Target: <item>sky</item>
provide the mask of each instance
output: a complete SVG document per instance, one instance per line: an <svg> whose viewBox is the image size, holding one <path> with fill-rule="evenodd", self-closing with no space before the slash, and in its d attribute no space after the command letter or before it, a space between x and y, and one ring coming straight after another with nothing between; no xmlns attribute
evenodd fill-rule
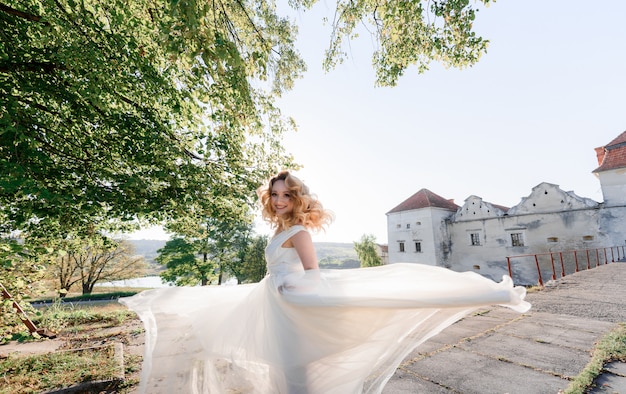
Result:
<svg viewBox="0 0 626 394"><path fill-rule="evenodd" d="M312 236L316 242L356 242L365 234L375 235L378 243L387 244L386 213L421 189L425 188L460 205L473 194L490 203L512 207L542 182L549 182L580 196L602 201L600 184L592 172L598 165L594 148L606 145L626 129L626 23L626 2L613 0L597 3L585 1L499 1L479 11L475 23L477 33L490 41L487 52L476 65L462 70L449 69L432 62L429 71L420 75L415 67L408 68L396 87L388 88L376 87L371 61L374 43L365 35L350 44L347 61L327 73L322 70L323 55L329 41L329 28L320 21L323 16L332 17L332 3L321 0L312 10L293 14L300 32L297 46L308 65L307 73L277 102L284 114L295 119L299 131L284 136L284 146L304 168L295 173L335 216L335 221L326 231ZM270 234L269 228L260 224L256 231ZM146 231L134 236L146 238Z"/></svg>

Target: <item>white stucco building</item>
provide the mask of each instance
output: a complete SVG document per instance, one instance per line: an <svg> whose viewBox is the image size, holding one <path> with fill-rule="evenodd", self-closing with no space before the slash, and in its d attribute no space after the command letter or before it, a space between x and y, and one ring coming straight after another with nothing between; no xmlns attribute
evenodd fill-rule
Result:
<svg viewBox="0 0 626 394"><path fill-rule="evenodd" d="M599 167L592 171L599 179L603 195L603 203L576 195L573 191L564 191L554 184L542 183L534 187L529 195L516 206L509 208L484 201L479 197L473 195L467 198L462 206L423 188L387 213L389 263L409 262L444 266L457 271L474 271L496 280L508 272L506 257L544 253L594 249L624 245L626 241L626 131L605 146L596 148ZM519 257L512 266L515 282L523 284L537 283L537 271L534 262ZM579 255L556 255L562 258L566 266L574 264Z"/></svg>

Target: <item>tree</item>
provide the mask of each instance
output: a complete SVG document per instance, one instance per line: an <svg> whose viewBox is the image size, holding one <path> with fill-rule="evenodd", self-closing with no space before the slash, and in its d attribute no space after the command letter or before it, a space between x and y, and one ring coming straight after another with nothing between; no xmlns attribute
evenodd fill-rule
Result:
<svg viewBox="0 0 626 394"><path fill-rule="evenodd" d="M187 240L181 237L170 239L164 247L158 250L159 255L155 260L167 268L160 275L164 281L174 283L178 286L193 286L198 284L205 286L211 283L217 276L215 273L215 264L206 253L200 254L200 247L197 242Z"/></svg>
<svg viewBox="0 0 626 394"><path fill-rule="evenodd" d="M239 209L238 214L233 216L213 213L209 210L189 212L187 216L171 222L167 225L168 232L178 235L185 245L185 249L188 254L184 260L169 261L171 252L168 248L163 248L161 260L156 260L167 265L168 269L162 276L167 276L169 280L178 283L196 282L205 285L211 282L210 278L206 275L209 269L216 275L218 284L223 284L225 275L233 275L242 256L242 252L247 249L251 232L252 215L249 207L244 205L237 207L231 207L232 210ZM184 272L185 267L189 268L189 273ZM179 276L187 278L179 280Z"/></svg>
<svg viewBox="0 0 626 394"><path fill-rule="evenodd" d="M359 258L361 267L369 267L378 266L382 265L382 260L378 252L378 248L375 242L375 235L362 235L360 242L354 242L354 247L357 254Z"/></svg>
<svg viewBox="0 0 626 394"><path fill-rule="evenodd" d="M159 250L158 262L166 266L166 271L161 274L163 279L181 285L209 285L214 279L219 284L223 284L225 275L236 277L239 283L245 283L258 282L265 276L266 266L264 253L268 240L266 236L251 236L252 230L249 222L241 222L224 219L220 220L209 218L194 220L190 217L171 223L167 230L180 235L167 243L165 247ZM203 223L198 226L196 222Z"/></svg>
<svg viewBox="0 0 626 394"><path fill-rule="evenodd" d="M131 244L124 241L115 241L103 236L98 235L88 238L69 238L63 241L57 248L58 257L49 273L59 281L60 296L64 297L74 285L79 284L83 294L91 294L96 283L108 281L133 278L142 275L145 268L145 262L143 258L135 255Z"/></svg>
<svg viewBox="0 0 626 394"><path fill-rule="evenodd" d="M241 252L239 262L230 267L240 283L254 283L258 282L266 276L266 268L265 249L267 246L268 240L267 236L262 235L253 237L247 241L247 244L245 248L240 249Z"/></svg>
<svg viewBox="0 0 626 394"><path fill-rule="evenodd" d="M11 0L0 3L0 219L0 230L4 235L20 229L27 236L30 254L41 248L47 236L62 239L75 232L89 236L103 230L120 230L140 221L165 223L198 211L217 219L229 217L244 221L242 206L252 207L256 187L277 169L295 166L280 144L282 133L295 128L293 120L284 117L274 102L306 69L294 45L298 27L281 14L273 1L173 0ZM358 26L365 26L378 44L373 61L379 85L394 86L407 67L415 64L422 73L431 61L441 61L445 66L462 67L475 63L486 49L487 42L472 31L477 8L465 0L417 1L337 0L333 31L324 64L329 70L345 58L344 45L358 35ZM312 8L317 0L292 0L287 3L299 11Z"/></svg>
<svg viewBox="0 0 626 394"><path fill-rule="evenodd" d="M472 29L478 8L470 5L470 0L414 1L337 0L332 36L324 63L327 70L345 59L347 53L342 49L344 42L358 37L357 26L364 25L377 44L372 61L376 72L377 84L383 86L395 86L402 75L409 66L416 65L419 73L426 72L431 61L437 61L448 67L462 68L475 64L486 51L489 42L476 35ZM485 6L490 4L491 0L478 0ZM305 4L313 1L301 0Z"/></svg>
<svg viewBox="0 0 626 394"><path fill-rule="evenodd" d="M292 126L273 105L273 95L289 85L304 67L292 48L293 26L263 9L243 9L243 2L223 3L136 0L130 4L125 1L24 0L0 5L0 207L7 216L6 227L44 232L49 228L71 229L78 226L120 224L110 219L121 219L124 223L140 218L158 221L184 215L189 204L210 204L215 196L227 195L237 203L250 204L255 187L278 167L291 164L278 142L280 134ZM272 88L266 91L251 82L273 79ZM255 34L253 28L262 28L263 35Z"/></svg>
<svg viewBox="0 0 626 394"><path fill-rule="evenodd" d="M14 230L36 223L39 230L52 221L65 228L87 223L109 224L111 218L165 220L184 214L187 206L199 202L205 204L225 192L240 203L250 203L254 188L275 169L292 163L279 144L282 132L294 126L274 105L274 99L291 86L306 67L294 46L298 27L281 15L272 1L133 0L132 4L122 0L16 0L0 4L0 204ZM378 44L373 61L379 85L394 85L407 67L416 64L421 73L433 59L454 68L472 65L486 49L487 42L471 31L477 10L468 0L417 1L337 0L333 30L324 65L329 69L345 58L344 44L358 35L357 26L365 25ZM313 7L317 0L292 0L289 5L301 11Z"/></svg>

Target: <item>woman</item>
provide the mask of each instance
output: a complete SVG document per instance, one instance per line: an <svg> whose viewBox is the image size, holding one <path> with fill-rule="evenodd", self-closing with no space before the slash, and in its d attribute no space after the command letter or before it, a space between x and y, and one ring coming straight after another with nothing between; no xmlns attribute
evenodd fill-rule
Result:
<svg viewBox="0 0 626 394"><path fill-rule="evenodd" d="M155 392L328 394L379 393L400 362L418 345L479 307L500 304L524 313L531 306L524 301L525 289L513 286L511 279L506 276L500 284L474 273L458 273L443 268L416 264L395 264L371 268L336 270L320 270L309 231L322 229L333 218L299 179L287 172L281 172L259 191L263 217L277 230L266 249L268 275L259 284L224 287L171 288L147 291L121 301L139 314L146 327L146 347L140 391Z"/></svg>

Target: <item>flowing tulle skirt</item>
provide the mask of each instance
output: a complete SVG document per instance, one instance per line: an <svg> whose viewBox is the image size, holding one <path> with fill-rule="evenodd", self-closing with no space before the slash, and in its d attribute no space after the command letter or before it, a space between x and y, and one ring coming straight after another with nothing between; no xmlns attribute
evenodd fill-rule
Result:
<svg viewBox="0 0 626 394"><path fill-rule="evenodd" d="M150 393L317 393L322 394L379 393L400 362L418 345L480 306L500 304L524 313L531 306L524 301L525 289L514 286L507 276L499 284L474 273L458 273L443 268L414 264L394 264L374 268L312 271L269 276L257 284L232 286L156 289L120 301L139 314L146 327L146 346L140 391Z"/></svg>

